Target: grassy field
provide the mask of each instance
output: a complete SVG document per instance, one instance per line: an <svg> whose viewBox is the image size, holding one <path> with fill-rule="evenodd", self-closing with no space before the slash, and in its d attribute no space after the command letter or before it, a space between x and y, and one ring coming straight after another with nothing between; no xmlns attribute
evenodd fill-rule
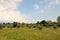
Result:
<svg viewBox="0 0 60 40"><path fill-rule="evenodd" d="M60 28L56 29L56 30L52 28L44 28L41 30L36 29L32 28L31 29L27 28L22 28L16 29L18 28L15 29L5 28L1 30L0 31L0 40L60 40Z"/></svg>

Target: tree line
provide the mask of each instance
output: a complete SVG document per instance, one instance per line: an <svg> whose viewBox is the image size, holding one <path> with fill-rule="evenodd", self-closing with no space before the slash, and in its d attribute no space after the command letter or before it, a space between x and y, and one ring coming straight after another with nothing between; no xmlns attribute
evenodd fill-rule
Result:
<svg viewBox="0 0 60 40"><path fill-rule="evenodd" d="M42 30L43 27L51 27L55 29L57 29L57 27L60 27L60 16L57 17L57 22L52 22L51 20L47 21L46 20L38 21L35 23L21 23L17 22L9 23L0 23L0 29L7 28L5 27L10 28L25 28L23 27L32 28L39 28L37 29Z"/></svg>

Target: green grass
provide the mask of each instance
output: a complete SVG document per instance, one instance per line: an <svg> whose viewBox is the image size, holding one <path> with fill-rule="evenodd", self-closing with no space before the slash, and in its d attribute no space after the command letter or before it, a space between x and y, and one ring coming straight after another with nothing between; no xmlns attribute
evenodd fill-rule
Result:
<svg viewBox="0 0 60 40"><path fill-rule="evenodd" d="M0 40L60 40L60 28L59 28L55 30L52 28L44 28L41 30L36 29L32 28L31 29L27 28L22 28L16 29L18 28L14 29L5 28L1 30L0 31Z"/></svg>

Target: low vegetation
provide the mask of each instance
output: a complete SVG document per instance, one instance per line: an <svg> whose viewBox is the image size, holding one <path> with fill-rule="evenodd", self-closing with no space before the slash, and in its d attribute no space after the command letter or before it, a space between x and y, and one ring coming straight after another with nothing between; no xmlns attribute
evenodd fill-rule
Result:
<svg viewBox="0 0 60 40"><path fill-rule="evenodd" d="M13 29L9 28L5 28L1 30L0 31L0 40L60 40L60 28L59 28L56 30L52 28L44 28L40 31L39 29L34 28L28 29L30 28L22 28L16 29L18 28L11 28Z"/></svg>
<svg viewBox="0 0 60 40"><path fill-rule="evenodd" d="M60 38L60 16L58 16L57 21L58 22L52 22L51 20L47 21L46 20L38 21L36 22L38 23L21 23L17 22L9 23L0 23L0 40L60 40L59 36Z"/></svg>

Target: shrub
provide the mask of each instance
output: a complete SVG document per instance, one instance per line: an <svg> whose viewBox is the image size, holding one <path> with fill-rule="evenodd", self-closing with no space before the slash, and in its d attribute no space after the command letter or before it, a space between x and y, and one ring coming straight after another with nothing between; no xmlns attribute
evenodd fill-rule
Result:
<svg viewBox="0 0 60 40"><path fill-rule="evenodd" d="M1 25L0 23L0 29L4 28L3 27L2 23Z"/></svg>
<svg viewBox="0 0 60 40"><path fill-rule="evenodd" d="M44 20L43 20L39 23L42 24L43 26L47 26L47 22Z"/></svg>
<svg viewBox="0 0 60 40"><path fill-rule="evenodd" d="M13 28L16 28L17 26L17 22L13 22Z"/></svg>
<svg viewBox="0 0 60 40"><path fill-rule="evenodd" d="M57 29L57 24L54 24L53 29Z"/></svg>

